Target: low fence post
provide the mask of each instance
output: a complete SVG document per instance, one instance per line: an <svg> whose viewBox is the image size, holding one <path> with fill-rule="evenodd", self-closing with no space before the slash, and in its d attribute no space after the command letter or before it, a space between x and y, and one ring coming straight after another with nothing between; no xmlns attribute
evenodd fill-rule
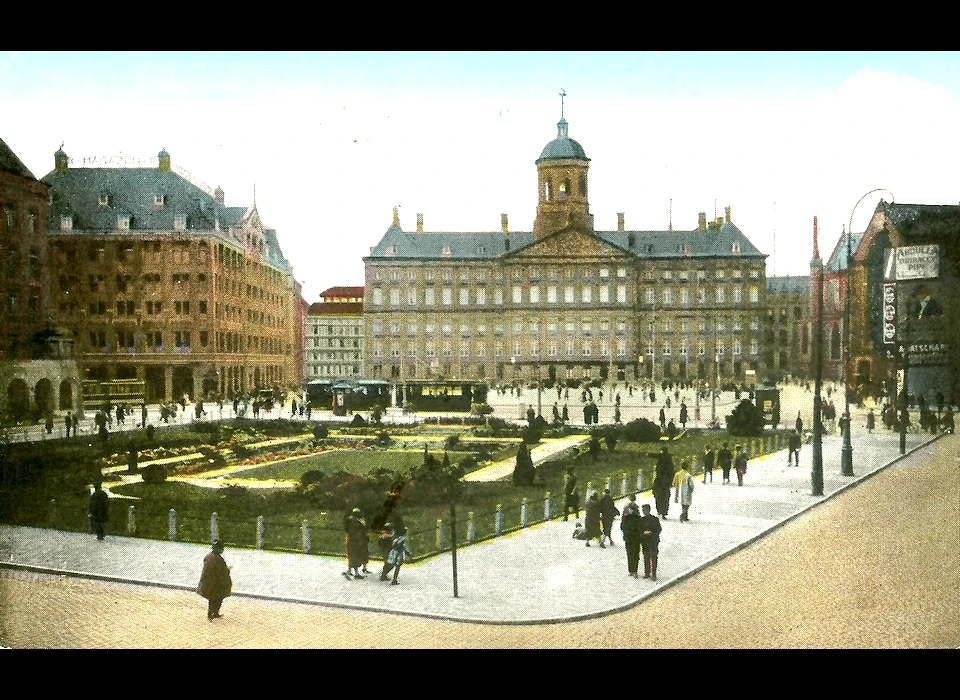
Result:
<svg viewBox="0 0 960 700"><path fill-rule="evenodd" d="M441 552L445 551L446 547L446 537L442 519L437 518L436 522L435 543L438 551Z"/></svg>
<svg viewBox="0 0 960 700"><path fill-rule="evenodd" d="M585 504L590 498L593 492L592 481L587 481L585 489L584 500L583 508L585 508Z"/></svg>
<svg viewBox="0 0 960 700"><path fill-rule="evenodd" d="M544 498L544 522L549 522L551 519L551 492L546 490Z"/></svg>
<svg viewBox="0 0 960 700"><path fill-rule="evenodd" d="M526 496L522 498L520 517L521 515L521 528L526 528L528 525L528 501Z"/></svg>
<svg viewBox="0 0 960 700"><path fill-rule="evenodd" d="M636 490L639 495L644 489L644 484L643 473L642 469L638 469L637 473L636 482Z"/></svg>
<svg viewBox="0 0 960 700"><path fill-rule="evenodd" d="M474 512L470 511L468 514L467 530L468 534L468 540L469 544L475 544L476 540L476 532L474 520Z"/></svg>
<svg viewBox="0 0 960 700"><path fill-rule="evenodd" d="M133 505L128 506L127 529L127 534L131 536L135 535L136 528L135 525L135 506Z"/></svg>
<svg viewBox="0 0 960 700"><path fill-rule="evenodd" d="M171 508L168 513L168 535L171 542L176 541L176 513L175 509Z"/></svg>
<svg viewBox="0 0 960 700"><path fill-rule="evenodd" d="M219 539L218 524L218 516L216 512L212 512L210 519L210 539L211 543Z"/></svg>
<svg viewBox="0 0 960 700"><path fill-rule="evenodd" d="M627 472L623 472L622 475L621 492L621 496L626 496L628 493L628 476Z"/></svg>
<svg viewBox="0 0 960 700"><path fill-rule="evenodd" d="M56 499L50 499L50 529L56 529ZM91 531L89 513L88 515L88 531Z"/></svg>
<svg viewBox="0 0 960 700"><path fill-rule="evenodd" d="M497 537L501 536L503 531L503 523L504 525L503 517L502 504L497 504L496 509L495 515L494 532L494 536Z"/></svg>
<svg viewBox="0 0 960 700"><path fill-rule="evenodd" d="M261 515L257 517L256 530L256 547L258 550L262 550L264 545L264 517Z"/></svg>
<svg viewBox="0 0 960 700"><path fill-rule="evenodd" d="M303 519L301 527L301 538L302 550L304 554L309 554L311 547L309 522Z"/></svg>

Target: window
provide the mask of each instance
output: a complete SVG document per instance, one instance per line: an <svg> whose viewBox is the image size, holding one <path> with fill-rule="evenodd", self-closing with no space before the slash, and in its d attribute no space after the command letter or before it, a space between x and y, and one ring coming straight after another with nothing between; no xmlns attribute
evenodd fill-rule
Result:
<svg viewBox="0 0 960 700"><path fill-rule="evenodd" d="M512 300L514 304L522 304L522 287L518 285L514 285L512 288Z"/></svg>
<svg viewBox="0 0 960 700"><path fill-rule="evenodd" d="M715 299L717 304L725 304L725 292L723 287L717 287L715 295Z"/></svg>
<svg viewBox="0 0 960 700"><path fill-rule="evenodd" d="M479 307L480 306L486 305L486 288L477 288L475 293L476 303Z"/></svg>
<svg viewBox="0 0 960 700"><path fill-rule="evenodd" d="M400 303L400 290L397 288L392 288L389 290L390 306L398 306Z"/></svg>
<svg viewBox="0 0 960 700"><path fill-rule="evenodd" d="M494 304L498 306L502 306L504 302L503 299L503 290L500 286L494 290Z"/></svg>
<svg viewBox="0 0 960 700"><path fill-rule="evenodd" d="M547 302L550 304L557 304L557 287L553 285L547 286Z"/></svg>
<svg viewBox="0 0 960 700"><path fill-rule="evenodd" d="M159 208L164 206L165 200L165 195L161 194L154 194L154 206Z"/></svg>
<svg viewBox="0 0 960 700"><path fill-rule="evenodd" d="M571 304L575 303L575 288L571 285L565 287L565 291L564 300L566 304Z"/></svg>
<svg viewBox="0 0 960 700"><path fill-rule="evenodd" d="M673 301L672 288L667 287L663 289L663 303L666 307L672 305Z"/></svg>
<svg viewBox="0 0 960 700"><path fill-rule="evenodd" d="M452 305L452 288L448 287L444 287L442 290L442 303L444 306L448 306Z"/></svg>
<svg viewBox="0 0 960 700"><path fill-rule="evenodd" d="M424 299L424 303L428 306L432 306L436 304L435 295L435 289L431 287L427 287L425 290Z"/></svg>
<svg viewBox="0 0 960 700"><path fill-rule="evenodd" d="M588 286L583 286L581 292L581 298L583 304L588 304L592 303L592 287Z"/></svg>
<svg viewBox="0 0 960 700"><path fill-rule="evenodd" d="M610 290L609 286L600 286L599 289L599 303L604 304L608 304L610 301Z"/></svg>
<svg viewBox="0 0 960 700"><path fill-rule="evenodd" d="M733 293L733 303L738 304L742 303L742 290L740 286L735 286L732 291Z"/></svg>
<svg viewBox="0 0 960 700"><path fill-rule="evenodd" d="M759 303L759 291L757 287L750 287L749 293L750 295L750 303Z"/></svg>
<svg viewBox="0 0 960 700"><path fill-rule="evenodd" d="M459 298L458 302L460 306L469 306L469 289L464 287L459 290Z"/></svg>
<svg viewBox="0 0 960 700"><path fill-rule="evenodd" d="M617 303L623 304L627 304L627 294L625 285L617 285Z"/></svg>
<svg viewBox="0 0 960 700"><path fill-rule="evenodd" d="M530 304L538 304L540 301L540 290L539 286L531 286L529 292Z"/></svg>
<svg viewBox="0 0 960 700"><path fill-rule="evenodd" d="M651 305L655 305L655 290L651 288L645 289L645 303Z"/></svg>

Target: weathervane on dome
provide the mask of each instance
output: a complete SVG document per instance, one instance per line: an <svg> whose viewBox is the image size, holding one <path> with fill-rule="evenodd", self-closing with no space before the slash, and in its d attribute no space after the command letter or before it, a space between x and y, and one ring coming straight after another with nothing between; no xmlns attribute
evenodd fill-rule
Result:
<svg viewBox="0 0 960 700"><path fill-rule="evenodd" d="M564 117L564 99L566 95L565 91L562 87L561 90L559 94L561 97L561 119L565 118Z"/></svg>

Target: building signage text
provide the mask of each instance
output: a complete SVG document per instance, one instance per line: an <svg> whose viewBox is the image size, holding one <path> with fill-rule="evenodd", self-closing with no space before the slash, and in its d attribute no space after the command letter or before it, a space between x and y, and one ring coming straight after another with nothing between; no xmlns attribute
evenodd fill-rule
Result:
<svg viewBox="0 0 960 700"><path fill-rule="evenodd" d="M896 259L896 280L902 280L936 278L939 274L939 245L917 245L900 247L895 249Z"/></svg>
<svg viewBox="0 0 960 700"><path fill-rule="evenodd" d="M884 344L894 344L896 336L896 283L888 283L883 285L883 340Z"/></svg>

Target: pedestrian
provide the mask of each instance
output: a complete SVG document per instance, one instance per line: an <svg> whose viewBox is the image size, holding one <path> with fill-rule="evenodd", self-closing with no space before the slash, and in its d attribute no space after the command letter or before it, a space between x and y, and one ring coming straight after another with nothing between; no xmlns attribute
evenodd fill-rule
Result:
<svg viewBox="0 0 960 700"><path fill-rule="evenodd" d="M684 401L680 405L679 422L681 423L681 427L685 430L686 424L688 420L688 410Z"/></svg>
<svg viewBox="0 0 960 700"><path fill-rule="evenodd" d="M672 418L671 418L667 425L667 434L668 438L672 440L676 437L677 433L677 429L675 424Z"/></svg>
<svg viewBox="0 0 960 700"><path fill-rule="evenodd" d="M727 484L730 483L730 474L733 458L732 454L729 448L729 443L725 442L717 455L717 460L722 470L723 484Z"/></svg>
<svg viewBox="0 0 960 700"><path fill-rule="evenodd" d="M799 452L801 448L801 438L799 434L795 433L791 433L788 439L788 467L794 462L799 467Z"/></svg>
<svg viewBox="0 0 960 700"><path fill-rule="evenodd" d="M685 459L681 464L680 470L675 474L673 482L674 490L674 502L681 504L681 509L680 522L689 522L689 508L692 503L692 496L695 485L693 477L688 468L688 464Z"/></svg>
<svg viewBox="0 0 960 700"><path fill-rule="evenodd" d="M642 534L641 512L636 500L636 494L631 492L628 503L624 506L621 516L621 522L620 526L627 558L628 575L638 579L638 566L641 546Z"/></svg>
<svg viewBox="0 0 960 700"><path fill-rule="evenodd" d="M66 437L69 438L71 435L71 430L73 421L69 410L64 417L64 421L66 433Z"/></svg>
<svg viewBox="0 0 960 700"><path fill-rule="evenodd" d="M224 549L223 543L218 539L212 543L211 552L205 556L197 593L208 600L208 608L207 615L209 621L221 617L220 608L223 600L231 595L232 589L232 582L229 568L222 556Z"/></svg>
<svg viewBox="0 0 960 700"><path fill-rule="evenodd" d="M795 429L798 435L802 435L803 431L803 422L801 418L800 412L798 411L797 418L795 422Z"/></svg>
<svg viewBox="0 0 960 700"><path fill-rule="evenodd" d="M48 412L45 418L45 426L46 434L51 435L54 425L54 420L52 412Z"/></svg>
<svg viewBox="0 0 960 700"><path fill-rule="evenodd" d="M743 486L743 477L747 470L747 457L745 449L741 446L737 444L736 448L738 453L734 464L738 480L738 486Z"/></svg>
<svg viewBox="0 0 960 700"><path fill-rule="evenodd" d="M345 520L345 541L348 564L348 569L342 574L346 578L362 579L366 577L360 572L362 566L364 573L370 573L366 568L366 563L369 559L367 531L366 523L361 516L360 508L353 508L351 513Z"/></svg>
<svg viewBox="0 0 960 700"><path fill-rule="evenodd" d="M571 510L575 513L575 516L578 520L580 516L579 499L579 492L577 484L577 479L574 473L573 467L568 467L564 484L564 515L563 520L566 521Z"/></svg>
<svg viewBox="0 0 960 700"><path fill-rule="evenodd" d="M704 458L703 465L704 463L703 483L706 484L708 474L710 479L710 483L712 483L712 474L716 455L711 445L707 444L704 451Z"/></svg>
<svg viewBox="0 0 960 700"><path fill-rule="evenodd" d="M875 417L873 409L871 408L868 413L866 420L866 428L871 435L875 427Z"/></svg>
<svg viewBox="0 0 960 700"><path fill-rule="evenodd" d="M380 581L387 581L389 572L393 570L393 575L391 585L399 585L398 577L400 569L403 563L412 558L412 554L407 543L406 528L399 526L392 542L388 556L380 577Z"/></svg>
<svg viewBox="0 0 960 700"><path fill-rule="evenodd" d="M659 424L662 430L666 430L666 420L665 411L662 406L659 411Z"/></svg>
<svg viewBox="0 0 960 700"><path fill-rule="evenodd" d="M652 488L658 515L666 520L668 514L670 495L675 470L673 464L672 458L665 446L661 450L656 467L654 482Z"/></svg>
<svg viewBox="0 0 960 700"><path fill-rule="evenodd" d="M109 500L107 494L102 489L101 481L94 482L94 490L89 499L88 514L93 532L95 533L98 541L103 541L105 536L105 530L109 515Z"/></svg>
<svg viewBox="0 0 960 700"><path fill-rule="evenodd" d="M610 489L606 488L603 495L600 499L601 511L602 534L601 543L606 539L612 547L613 543L611 535L613 520L620 515L620 511L616 507L612 498Z"/></svg>
<svg viewBox="0 0 960 700"><path fill-rule="evenodd" d="M601 548L605 548L602 527L602 513L600 501L597 492L593 491L587 500L584 511L584 519L586 530L586 546L589 547L591 540L597 539Z"/></svg>
<svg viewBox="0 0 960 700"><path fill-rule="evenodd" d="M642 514L640 521L641 543L644 565L644 578L651 578L655 583L657 579L657 567L659 538L662 527L659 519L651 514L649 504L643 504L641 508Z"/></svg>
<svg viewBox="0 0 960 700"><path fill-rule="evenodd" d="M376 545L379 555L385 566L387 561L394 537L393 525L389 522L385 522L377 539Z"/></svg>

